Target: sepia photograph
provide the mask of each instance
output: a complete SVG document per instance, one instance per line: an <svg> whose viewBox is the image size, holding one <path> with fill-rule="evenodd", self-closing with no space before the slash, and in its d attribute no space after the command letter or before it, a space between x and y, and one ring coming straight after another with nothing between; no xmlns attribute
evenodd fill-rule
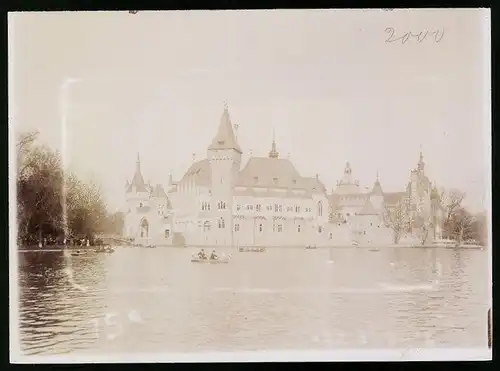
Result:
<svg viewBox="0 0 500 371"><path fill-rule="evenodd" d="M491 127L490 9L435 9L324 9L280 10L29 12L8 13L9 120L10 356L11 363L338 361L492 360Z"/></svg>

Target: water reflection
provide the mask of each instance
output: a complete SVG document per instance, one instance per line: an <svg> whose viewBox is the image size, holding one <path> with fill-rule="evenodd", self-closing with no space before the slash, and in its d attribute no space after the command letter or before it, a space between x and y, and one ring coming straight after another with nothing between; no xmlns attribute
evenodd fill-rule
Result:
<svg viewBox="0 0 500 371"><path fill-rule="evenodd" d="M20 287L20 320L22 348L26 354L61 354L67 352L88 352L220 351L272 349L308 349L404 347L463 347L486 346L486 311L489 306L488 289L488 256L486 251L416 248L382 249L376 253L361 249L321 249L309 251L294 249L271 249L266 253L233 253L233 260L227 265L190 264L191 249L144 249L120 248L113 254L95 254L79 257L65 256L61 253L24 253L19 255Z"/></svg>

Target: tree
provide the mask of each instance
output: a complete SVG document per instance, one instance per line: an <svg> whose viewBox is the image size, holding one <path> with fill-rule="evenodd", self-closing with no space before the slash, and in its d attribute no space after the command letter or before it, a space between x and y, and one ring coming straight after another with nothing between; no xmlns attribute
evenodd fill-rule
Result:
<svg viewBox="0 0 500 371"><path fill-rule="evenodd" d="M94 233L98 232L104 228L107 215L106 206L102 199L99 187L95 184L87 184L82 182L73 174L65 174L62 167L59 153L47 147L35 144L38 132L20 134L17 144L17 200L18 238L25 243L35 243L42 240L42 236L59 237L57 236L82 235L91 238Z"/></svg>
<svg viewBox="0 0 500 371"><path fill-rule="evenodd" d="M449 223L452 235L457 242L457 244L461 244L464 241L472 238L472 228L474 220L472 216L468 211L461 207L454 210L454 212Z"/></svg>
<svg viewBox="0 0 500 371"><path fill-rule="evenodd" d="M440 195L440 205L444 208L445 212L443 224L443 232L447 238L453 238L453 225L452 220L455 214L461 207L462 202L465 197L465 193L455 189L448 191L443 191Z"/></svg>
<svg viewBox="0 0 500 371"><path fill-rule="evenodd" d="M393 238L394 244L398 244L402 236L408 229L412 221L410 215L408 203L404 199L392 207L386 205L385 210L385 218L387 226L393 230Z"/></svg>

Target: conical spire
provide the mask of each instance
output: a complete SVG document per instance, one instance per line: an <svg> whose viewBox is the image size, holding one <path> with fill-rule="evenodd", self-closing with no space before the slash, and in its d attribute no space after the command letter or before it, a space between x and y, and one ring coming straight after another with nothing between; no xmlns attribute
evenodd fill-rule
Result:
<svg viewBox="0 0 500 371"><path fill-rule="evenodd" d="M241 154L242 152L240 147L237 142L232 125L229 114L227 104L224 104L224 109L218 129L217 133L209 147L209 150L228 149L232 149L236 151Z"/></svg>
<svg viewBox="0 0 500 371"><path fill-rule="evenodd" d="M139 153L137 153L136 169L131 183L130 186L131 188L135 187L136 192L147 192L146 186L141 172L140 164L140 160Z"/></svg>
<svg viewBox="0 0 500 371"><path fill-rule="evenodd" d="M275 134L275 130L273 127L273 134L272 147L269 153L269 158L278 158L279 156L279 154L276 147Z"/></svg>
<svg viewBox="0 0 500 371"><path fill-rule="evenodd" d="M371 192L372 195L381 196L383 196L383 192L379 179L379 173L377 169L377 173L375 182Z"/></svg>

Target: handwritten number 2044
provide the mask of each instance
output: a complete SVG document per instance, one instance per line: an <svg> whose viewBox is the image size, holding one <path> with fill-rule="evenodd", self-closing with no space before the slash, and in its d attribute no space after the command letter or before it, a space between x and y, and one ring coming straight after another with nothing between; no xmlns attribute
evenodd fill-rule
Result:
<svg viewBox="0 0 500 371"><path fill-rule="evenodd" d="M393 27L389 27L385 29L385 32L389 34L388 38L384 41L387 43L391 43L400 41L402 45L411 40L415 40L419 43L421 43L425 40L433 37L435 42L438 43L441 41L444 36L444 30L440 31L439 30L435 31L422 31L415 34L411 32L408 32L399 37L395 36L396 33Z"/></svg>

